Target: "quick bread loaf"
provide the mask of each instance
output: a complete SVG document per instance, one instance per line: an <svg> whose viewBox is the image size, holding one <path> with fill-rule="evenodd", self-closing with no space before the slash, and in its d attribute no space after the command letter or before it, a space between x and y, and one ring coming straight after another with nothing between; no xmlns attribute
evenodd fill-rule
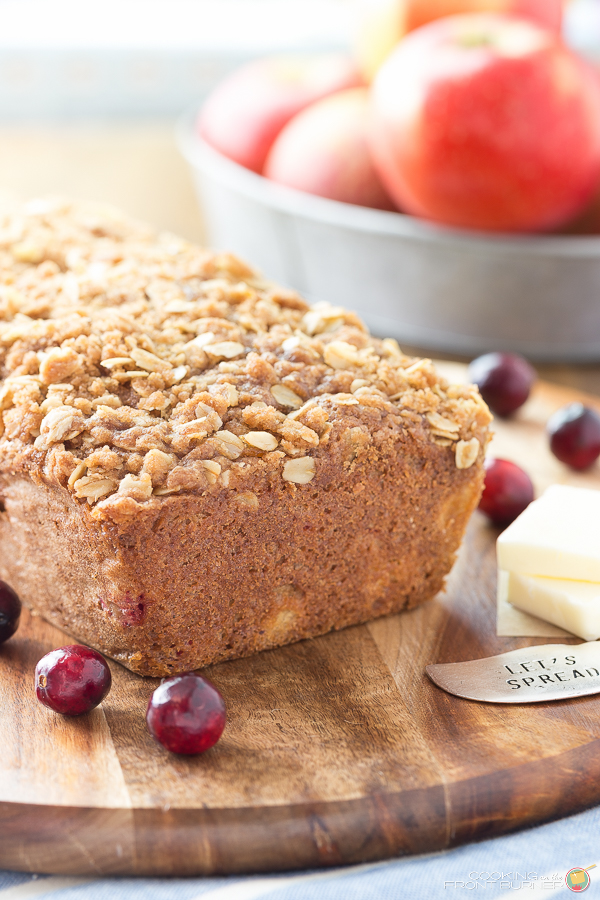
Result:
<svg viewBox="0 0 600 900"><path fill-rule="evenodd" d="M206 251L170 234L158 234L110 209L43 199L5 213L0 223L0 410L0 576L17 590L25 604L74 636L142 674L166 675L306 638L415 606L440 591L481 491L489 414L475 387L448 385L429 361L405 357L394 340L375 340L352 312L325 305L310 308L296 293L277 287L230 255Z"/></svg>

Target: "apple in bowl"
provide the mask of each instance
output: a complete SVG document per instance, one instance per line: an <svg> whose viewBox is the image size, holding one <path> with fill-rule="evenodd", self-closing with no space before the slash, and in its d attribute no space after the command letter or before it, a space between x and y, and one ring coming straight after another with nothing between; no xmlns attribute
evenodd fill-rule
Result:
<svg viewBox="0 0 600 900"><path fill-rule="evenodd" d="M600 80L594 68L567 49L553 33L517 17L491 14L446 17L416 30L403 40L381 68L372 86L372 114L369 138L371 152L384 186L399 207L414 215L443 224L468 229L511 232L541 232L554 230L575 217L591 201L600 179Z"/></svg>
<svg viewBox="0 0 600 900"><path fill-rule="evenodd" d="M363 80L356 63L351 57L339 52L304 56L277 56L258 59L236 69L215 88L203 106L197 124L199 134L205 141L225 156L250 170L260 174L271 145L285 124L301 110L320 99L336 92L362 84Z"/></svg>
<svg viewBox="0 0 600 900"><path fill-rule="evenodd" d="M338 92L311 105L292 118L278 135L267 157L263 174L272 181L309 193L346 203L391 211L397 209L380 181L368 149L367 131L369 122L369 96L366 88L359 87Z"/></svg>
<svg viewBox="0 0 600 900"><path fill-rule="evenodd" d="M384 61L404 35L433 21L451 15L486 12L512 14L532 21L558 34L561 28L564 0L360 0L357 9L358 13L356 26L355 51L364 76L370 82Z"/></svg>

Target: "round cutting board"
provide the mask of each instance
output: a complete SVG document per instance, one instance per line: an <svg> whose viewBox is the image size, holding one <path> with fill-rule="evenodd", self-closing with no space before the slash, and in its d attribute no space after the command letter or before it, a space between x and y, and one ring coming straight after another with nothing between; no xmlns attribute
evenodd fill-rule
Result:
<svg viewBox="0 0 600 900"><path fill-rule="evenodd" d="M436 688L423 673L426 664L484 657L515 648L548 642L548 638L497 638L495 622L495 530L476 512L444 594L415 610L206 670L226 698L229 720L223 738L209 753L195 758L174 757L155 744L145 728L145 706L158 681L139 677L112 663L113 687L104 704L85 717L69 719L53 714L34 701L33 668L42 654L67 642L63 633L26 612L17 635L0 649L0 868L67 874L183 875L264 871L352 863L446 848L570 814L600 801L600 697L524 706L485 705L459 699ZM576 475L554 459L547 449L543 427L552 411L579 398L600 409L599 401L541 382L529 402L510 423L497 421L490 453L520 462L532 475L538 493L554 481L600 489L600 467ZM449 374L464 378L464 367L445 363Z"/></svg>

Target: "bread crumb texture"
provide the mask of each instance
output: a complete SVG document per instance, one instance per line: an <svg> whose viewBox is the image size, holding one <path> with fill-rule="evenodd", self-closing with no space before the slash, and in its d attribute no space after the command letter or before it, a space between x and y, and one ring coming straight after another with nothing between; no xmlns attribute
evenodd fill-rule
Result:
<svg viewBox="0 0 600 900"><path fill-rule="evenodd" d="M343 466L349 470L388 423L434 443L462 470L482 459L490 415L475 386L448 385L429 360L406 357L393 339L375 340L355 314L323 303L310 308L298 294L276 286L233 256L203 250L171 234L159 234L110 208L47 199L3 211L0 220L0 449L0 472L28 474L34 481L63 486L98 519L124 520L147 504L162 504L168 496L226 491L244 508L257 505L256 488L278 478L285 489L292 492L319 478L319 463L343 440L349 447Z"/></svg>

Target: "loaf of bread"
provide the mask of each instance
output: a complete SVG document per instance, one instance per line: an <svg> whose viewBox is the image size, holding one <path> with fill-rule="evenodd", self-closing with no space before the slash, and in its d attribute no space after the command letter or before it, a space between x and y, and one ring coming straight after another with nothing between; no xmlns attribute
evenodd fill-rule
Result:
<svg viewBox="0 0 600 900"><path fill-rule="evenodd" d="M415 606L440 591L481 491L489 412L474 386L449 386L428 361L405 357L394 340L374 340L354 313L322 304L311 308L293 291L280 289L230 255L208 252L170 234L158 234L112 210L45 199L5 213L0 220L0 410L0 576L16 589L25 604L75 637L142 674L165 675L274 647Z"/></svg>

